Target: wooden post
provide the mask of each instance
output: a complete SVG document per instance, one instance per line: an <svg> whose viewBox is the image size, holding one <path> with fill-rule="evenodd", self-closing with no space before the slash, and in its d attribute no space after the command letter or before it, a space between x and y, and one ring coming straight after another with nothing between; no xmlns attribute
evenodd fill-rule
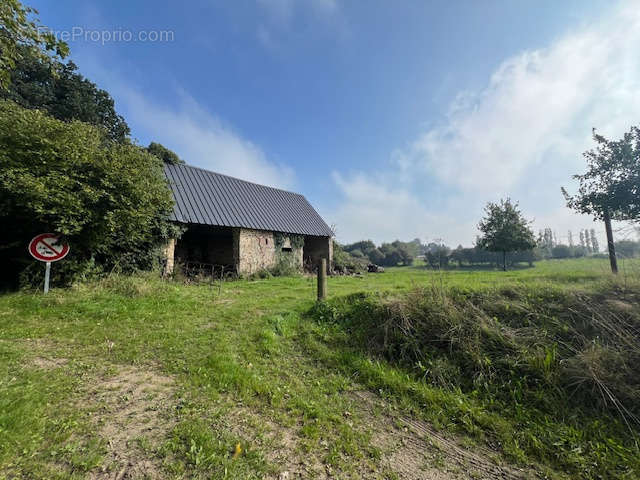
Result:
<svg viewBox="0 0 640 480"><path fill-rule="evenodd" d="M327 260L324 258L322 258L318 267L317 287L317 291L318 301L322 301L326 299L327 293L327 277L326 273L327 267Z"/></svg>
<svg viewBox="0 0 640 480"><path fill-rule="evenodd" d="M609 256L611 268L613 274L618 274L618 269L614 243L612 231L610 215L607 209L606 211L605 209L603 217L605 224Z"/></svg>

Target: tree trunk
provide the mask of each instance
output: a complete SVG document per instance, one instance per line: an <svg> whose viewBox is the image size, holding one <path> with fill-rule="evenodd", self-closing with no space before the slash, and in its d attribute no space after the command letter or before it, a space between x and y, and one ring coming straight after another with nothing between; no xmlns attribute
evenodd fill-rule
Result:
<svg viewBox="0 0 640 480"><path fill-rule="evenodd" d="M618 269L615 248L613 237L610 216L608 210L604 210L604 219L607 238L608 249L611 268L613 274L618 274Z"/></svg>
<svg viewBox="0 0 640 480"><path fill-rule="evenodd" d="M506 251L503 251L503 271L507 271L506 256Z"/></svg>

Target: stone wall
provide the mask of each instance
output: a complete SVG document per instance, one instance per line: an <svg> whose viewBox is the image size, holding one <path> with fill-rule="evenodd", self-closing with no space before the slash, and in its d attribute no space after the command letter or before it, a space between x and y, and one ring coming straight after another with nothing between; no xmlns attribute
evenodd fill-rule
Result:
<svg viewBox="0 0 640 480"><path fill-rule="evenodd" d="M239 228L234 230L234 254L236 262L237 273L243 275L249 275L265 269L273 268L281 261L301 271L303 263L303 248L296 248L286 235L272 232ZM283 244L278 245L277 239Z"/></svg>
<svg viewBox="0 0 640 480"><path fill-rule="evenodd" d="M233 252L236 258L237 273L241 274L250 274L273 267L276 261L275 245L273 232L245 229L234 229L234 247L237 246L237 251Z"/></svg>
<svg viewBox="0 0 640 480"><path fill-rule="evenodd" d="M165 246L163 251L165 259L165 262L163 274L164 276L173 274L174 268L174 259L175 253L176 239L172 238L171 237Z"/></svg>

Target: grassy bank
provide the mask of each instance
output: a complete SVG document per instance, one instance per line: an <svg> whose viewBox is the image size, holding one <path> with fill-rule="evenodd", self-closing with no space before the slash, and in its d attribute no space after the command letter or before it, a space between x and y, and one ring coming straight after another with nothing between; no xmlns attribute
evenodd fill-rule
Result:
<svg viewBox="0 0 640 480"><path fill-rule="evenodd" d="M619 415L594 401L582 410L576 396L555 412L565 392L556 390L556 369L545 384L543 347L559 333L550 324L539 351L541 364L530 362L509 374L510 364L499 361L506 348L515 348L514 362L523 349L537 359L535 345L500 337L488 348L484 340L468 351L445 339L436 350L395 340L385 347L378 334L366 343L363 333L388 317L385 308L420 288L435 291L455 291L476 305L506 328L516 330L521 304L551 316L548 296L528 300L523 291L543 291L564 301L574 295L591 295L631 285L631 275L612 284L605 261L584 261L540 263L533 268L510 272L468 271L433 272L421 267L391 269L385 274L329 278L331 312L309 317L314 305L314 279L304 277L232 282L221 285L186 285L161 281L153 276L117 277L67 290L54 290L46 297L35 291L0 296L0 478L103 478L117 474L125 463L147 460L160 478L265 478L287 470L310 478L330 475L342 478L398 478L397 469L377 427L396 415L430 420L441 432L455 432L470 450L488 444L497 457L523 465L534 463L534 470L561 477L565 469L595 478L599 475L619 476L637 467L630 433ZM366 389L385 402L384 410L373 414L356 394ZM366 303L373 315L353 317ZM525 372L526 382L503 389L505 382L520 380ZM558 346L553 368L564 358ZM627 298L633 312L637 312L637 299ZM139 420L149 414L163 421ZM447 334L446 321L437 332ZM117 411L130 412L121 420ZM113 432L131 432L125 438ZM493 303L492 290L500 295ZM545 395L532 405L538 393ZM492 363L483 365L485 355Z"/></svg>
<svg viewBox="0 0 640 480"><path fill-rule="evenodd" d="M640 360L640 289L634 286L602 285L597 293L561 288L551 285L531 287L515 285L469 289L433 286L399 294L355 294L315 306L309 315L318 322L330 348L315 344L316 350L335 366L346 371L357 371L361 380L370 388L381 389L388 395L405 398L415 413L435 424L463 432L500 448L513 460L521 462L536 460L582 478L622 478L640 473L640 456L637 441L640 424L640 377L636 368Z"/></svg>

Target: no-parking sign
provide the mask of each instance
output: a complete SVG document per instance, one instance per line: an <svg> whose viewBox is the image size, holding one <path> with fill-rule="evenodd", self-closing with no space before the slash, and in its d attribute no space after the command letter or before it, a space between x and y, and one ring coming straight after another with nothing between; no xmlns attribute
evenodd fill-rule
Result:
<svg viewBox="0 0 640 480"><path fill-rule="evenodd" d="M28 249L31 255L38 260L45 262L52 262L57 261L63 258L68 254L69 250L68 244L59 244L60 236L52 233L44 233L35 237L30 241Z"/></svg>
<svg viewBox="0 0 640 480"><path fill-rule="evenodd" d="M49 283L51 263L62 259L68 254L70 249L68 244L60 243L60 235L49 233L44 233L33 238L30 242L28 248L30 254L35 258L40 261L46 262L44 285L44 293L48 293L49 289Z"/></svg>

